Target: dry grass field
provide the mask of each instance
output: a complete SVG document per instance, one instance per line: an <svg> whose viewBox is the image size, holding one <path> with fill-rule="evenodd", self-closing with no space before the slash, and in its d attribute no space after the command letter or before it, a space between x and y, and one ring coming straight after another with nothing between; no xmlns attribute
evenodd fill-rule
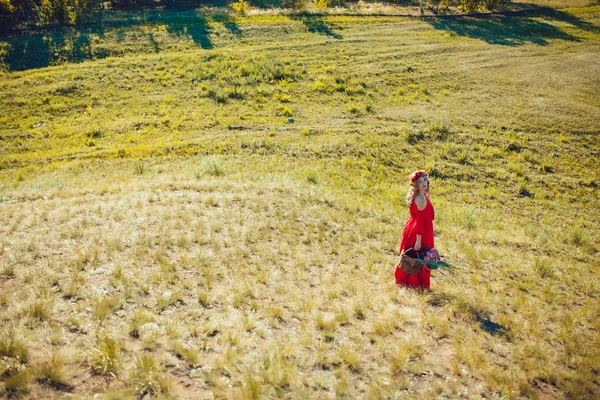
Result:
<svg viewBox="0 0 600 400"><path fill-rule="evenodd" d="M231 16L194 13L138 13L98 26L41 29L0 35L0 236L0 396L38 399L217 398L563 399L600 397L600 206L598 189L600 168L600 7L586 7L513 18L416 20L390 17ZM403 201L410 173L421 167L431 171L436 243L445 260L459 268L455 274L433 272L431 292L423 293L396 287L392 278L401 230L408 213Z"/></svg>

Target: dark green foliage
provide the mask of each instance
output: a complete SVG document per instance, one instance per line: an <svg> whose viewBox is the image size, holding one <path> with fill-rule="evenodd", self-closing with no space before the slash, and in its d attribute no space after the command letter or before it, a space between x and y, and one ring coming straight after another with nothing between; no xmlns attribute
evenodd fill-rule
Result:
<svg viewBox="0 0 600 400"><path fill-rule="evenodd" d="M50 23L69 24L79 22L83 16L87 15L100 8L100 1L96 0L50 0L46 1L36 0L2 0L0 3L0 13L8 17L14 22L20 19L32 22L45 24Z"/></svg>
<svg viewBox="0 0 600 400"><path fill-rule="evenodd" d="M464 10L468 12L474 12L486 10L492 10L499 7L507 4L510 0L457 0L456 3Z"/></svg>
<svg viewBox="0 0 600 400"><path fill-rule="evenodd" d="M287 7L285 8L290 8L298 10L305 8L309 1L305 0L282 0L281 2L282 6Z"/></svg>

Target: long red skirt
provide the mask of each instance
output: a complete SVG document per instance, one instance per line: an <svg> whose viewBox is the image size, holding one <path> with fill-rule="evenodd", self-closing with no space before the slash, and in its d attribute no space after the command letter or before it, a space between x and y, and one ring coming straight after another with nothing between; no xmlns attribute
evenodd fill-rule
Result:
<svg viewBox="0 0 600 400"><path fill-rule="evenodd" d="M406 286L413 288L430 289L430 283L431 269L425 266L424 265L417 275L410 275L403 271L396 265L395 276L396 284Z"/></svg>

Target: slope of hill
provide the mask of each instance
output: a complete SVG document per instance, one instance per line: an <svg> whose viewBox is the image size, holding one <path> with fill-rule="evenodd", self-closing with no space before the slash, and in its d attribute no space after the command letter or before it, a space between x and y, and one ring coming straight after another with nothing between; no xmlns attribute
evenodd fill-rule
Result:
<svg viewBox="0 0 600 400"><path fill-rule="evenodd" d="M192 398L359 398L592 398L600 394L599 243L600 6L512 18L414 20L389 17L258 16L241 18L193 13L150 13L106 25L21 32L1 37L0 118L0 388L7 397L25 392L29 398L158 396ZM408 212L403 204L409 173L423 167L431 172L437 246L448 262L460 268L454 275L434 273L431 293L397 289L392 280L399 236Z"/></svg>

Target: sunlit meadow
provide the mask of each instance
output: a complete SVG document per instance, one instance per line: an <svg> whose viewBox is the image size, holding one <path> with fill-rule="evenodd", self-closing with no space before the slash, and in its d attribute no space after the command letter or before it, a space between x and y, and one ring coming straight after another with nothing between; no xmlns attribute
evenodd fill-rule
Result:
<svg viewBox="0 0 600 400"><path fill-rule="evenodd" d="M239 17L197 12L150 12L108 17L106 24L24 31L0 37L0 245L0 397L118 399L150 397L204 399L325 398L595 398L600 396L599 250L600 7L585 7L513 17L482 19L409 19L401 17L277 15ZM455 274L433 272L431 292L423 293L396 287L392 278L401 231L408 214L404 199L411 171L424 168L431 172L436 246L447 262L459 268Z"/></svg>

